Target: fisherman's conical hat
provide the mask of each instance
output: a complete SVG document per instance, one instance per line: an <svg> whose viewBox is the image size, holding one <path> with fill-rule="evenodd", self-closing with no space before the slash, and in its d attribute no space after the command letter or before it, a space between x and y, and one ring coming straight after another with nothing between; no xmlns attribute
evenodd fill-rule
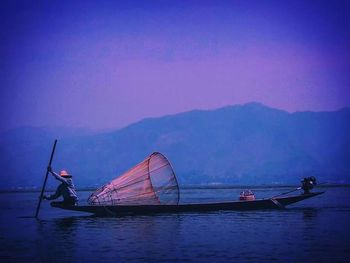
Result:
<svg viewBox="0 0 350 263"><path fill-rule="evenodd" d="M66 171L67 170L64 170L60 171L60 176L65 177L71 177L73 176Z"/></svg>

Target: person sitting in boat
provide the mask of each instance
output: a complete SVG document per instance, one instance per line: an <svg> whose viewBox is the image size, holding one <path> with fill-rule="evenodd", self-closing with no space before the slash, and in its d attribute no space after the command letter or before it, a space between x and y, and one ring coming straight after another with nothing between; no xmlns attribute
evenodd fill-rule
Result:
<svg viewBox="0 0 350 263"><path fill-rule="evenodd" d="M316 179L314 176L310 176L312 177L308 177L304 178L301 182L302 184L301 188L304 190L304 194L309 194L311 189L313 189L313 187L317 184Z"/></svg>
<svg viewBox="0 0 350 263"><path fill-rule="evenodd" d="M57 205L72 206L77 204L78 200L78 199L75 187L72 179L72 175L70 174L65 170L60 171L60 174L55 173L49 165L48 170L54 177L56 179L62 183L57 187L57 188L56 192L54 194L47 196L44 195L43 198L45 200L54 200L61 196L63 196L64 201L58 202L52 202L52 204L54 203Z"/></svg>

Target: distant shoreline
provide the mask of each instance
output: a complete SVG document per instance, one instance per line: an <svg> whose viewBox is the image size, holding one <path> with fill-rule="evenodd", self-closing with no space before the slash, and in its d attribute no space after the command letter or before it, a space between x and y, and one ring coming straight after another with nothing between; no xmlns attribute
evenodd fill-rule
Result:
<svg viewBox="0 0 350 263"><path fill-rule="evenodd" d="M180 186L180 190L203 189L256 189L277 188L296 188L300 186L298 185L259 185L255 186L251 185L188 185L184 186ZM39 189L4 189L0 190L0 194L9 193L32 193L39 192L42 190L38 188ZM319 186L316 187L319 188L329 188L350 187L350 184L323 184ZM85 188L80 188L76 190L80 192L85 192L89 191L93 192L99 188L89 187L83 187ZM46 189L46 191L55 191L55 189Z"/></svg>

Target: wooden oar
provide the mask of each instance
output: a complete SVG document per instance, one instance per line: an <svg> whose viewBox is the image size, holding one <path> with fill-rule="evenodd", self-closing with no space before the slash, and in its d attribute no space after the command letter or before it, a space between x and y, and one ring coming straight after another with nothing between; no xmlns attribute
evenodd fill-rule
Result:
<svg viewBox="0 0 350 263"><path fill-rule="evenodd" d="M39 198L39 200L36 211L35 218L38 218L38 216L42 199L44 193L47 180L49 172L47 169L43 185ZM49 162L48 167L51 166L51 165L53 158L56 146L57 140L57 138L54 142L53 148L52 149L51 156Z"/></svg>
<svg viewBox="0 0 350 263"><path fill-rule="evenodd" d="M272 197L271 198L271 199L284 195L294 192L301 189L303 187L299 187L290 191L279 194Z"/></svg>

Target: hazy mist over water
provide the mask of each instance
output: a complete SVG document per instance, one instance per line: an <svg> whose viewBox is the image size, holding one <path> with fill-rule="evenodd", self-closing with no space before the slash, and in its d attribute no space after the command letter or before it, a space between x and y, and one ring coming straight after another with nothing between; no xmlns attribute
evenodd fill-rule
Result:
<svg viewBox="0 0 350 263"><path fill-rule="evenodd" d="M327 191L322 195L296 204L283 211L277 210L270 211L266 210L245 212L231 211L222 211L207 213L193 213L163 214L155 216L126 216L114 218L98 218L82 213L72 212L51 208L48 202L43 203L38 220L21 217L34 215L38 193L1 193L0 256L3 262L80 262L171 261L232 262L346 262L349 257L350 229L350 187L335 187L318 189ZM187 189L181 191L181 202L200 202L224 200L234 200L238 198L239 189L207 189ZM253 190L257 197L270 197L278 193L285 192L286 188L262 188ZM82 205L91 192L79 192Z"/></svg>

